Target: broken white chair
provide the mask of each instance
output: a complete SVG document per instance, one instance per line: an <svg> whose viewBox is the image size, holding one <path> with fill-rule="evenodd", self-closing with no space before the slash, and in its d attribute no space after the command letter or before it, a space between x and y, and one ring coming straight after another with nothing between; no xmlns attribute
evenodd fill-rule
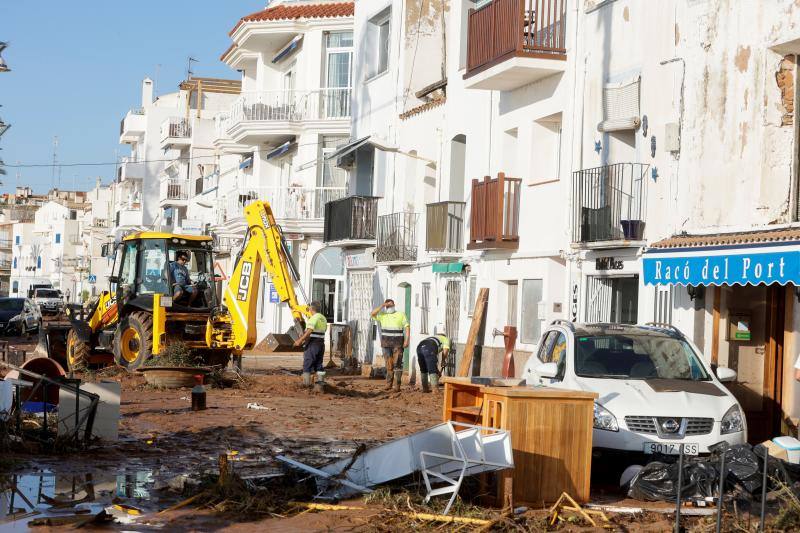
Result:
<svg viewBox="0 0 800 533"><path fill-rule="evenodd" d="M505 430L455 422L447 422L449 429L452 449L450 454L425 451L420 451L420 464L427 491L425 503L429 502L430 497L447 494L452 494L442 514L447 514L454 502L465 476L510 468L514 467L510 433ZM445 484L436 488L432 487L432 482ZM455 427L464 428L457 431Z"/></svg>

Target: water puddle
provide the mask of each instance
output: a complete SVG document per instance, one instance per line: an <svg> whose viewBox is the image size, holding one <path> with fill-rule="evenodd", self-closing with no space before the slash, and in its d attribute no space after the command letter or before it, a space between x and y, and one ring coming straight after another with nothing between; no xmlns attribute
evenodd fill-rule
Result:
<svg viewBox="0 0 800 533"><path fill-rule="evenodd" d="M75 475L65 475L46 471L32 474L0 475L0 532L29 530L29 522L36 521L56 527L85 521L103 511L114 517L118 523L132 523L140 516L158 509L153 492L155 483L153 472L145 470L118 474L98 473Z"/></svg>

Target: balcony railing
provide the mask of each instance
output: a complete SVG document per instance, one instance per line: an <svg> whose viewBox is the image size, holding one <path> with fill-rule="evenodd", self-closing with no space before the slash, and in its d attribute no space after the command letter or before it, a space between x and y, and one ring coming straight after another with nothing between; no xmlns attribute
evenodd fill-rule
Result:
<svg viewBox="0 0 800 533"><path fill-rule="evenodd" d="M644 176L648 165L637 163L620 163L573 172L573 204L572 241L576 243L586 242L629 240L638 241L643 239L645 211L645 183Z"/></svg>
<svg viewBox="0 0 800 533"><path fill-rule="evenodd" d="M563 59L566 52L566 0L493 0L484 6L469 13L468 32L467 73L488 67L514 56Z"/></svg>
<svg viewBox="0 0 800 533"><path fill-rule="evenodd" d="M178 139L191 137L192 129L188 120L184 118L170 117L163 122L161 126L161 141L172 138L178 138Z"/></svg>
<svg viewBox="0 0 800 533"><path fill-rule="evenodd" d="M160 197L162 201L167 200L187 200L189 196L188 192L189 190L189 184L188 180L171 178L162 178L161 183L161 193Z"/></svg>
<svg viewBox="0 0 800 533"><path fill-rule="evenodd" d="M12 261L8 259L0 259L0 270L10 270L12 266Z"/></svg>
<svg viewBox="0 0 800 533"><path fill-rule="evenodd" d="M0 238L0 249L10 249L12 246L12 242L14 241L10 240L12 239Z"/></svg>
<svg viewBox="0 0 800 533"><path fill-rule="evenodd" d="M459 253L463 251L464 245L464 220L466 208L465 202L439 202L427 205L426 228L426 250L430 252L449 253Z"/></svg>
<svg viewBox="0 0 800 533"><path fill-rule="evenodd" d="M128 116L133 115L144 115L145 113L144 108L132 108L120 122L120 135L123 135L125 128L125 121Z"/></svg>
<svg viewBox="0 0 800 533"><path fill-rule="evenodd" d="M416 230L418 213L399 212L385 215L378 217L377 238L377 244L375 252L375 258L377 262L415 262L417 258Z"/></svg>
<svg viewBox="0 0 800 533"><path fill-rule="evenodd" d="M249 121L293 121L339 119L346 119L350 117L350 88L324 88L313 90L281 90L243 93L233 105L228 119L221 119L221 123L230 128L237 123Z"/></svg>
<svg viewBox="0 0 800 533"><path fill-rule="evenodd" d="M239 189L228 194L226 198L226 219L229 220L243 216L244 207L257 200L265 200L269 202L276 218L286 220L290 219L303 220L324 219L325 205L329 202L343 198L346 193L345 187L256 187Z"/></svg>
<svg viewBox="0 0 800 533"><path fill-rule="evenodd" d="M351 196L325 203L324 228L323 242L357 240L375 241L376 237L377 217L377 204L379 197Z"/></svg>
<svg viewBox="0 0 800 533"><path fill-rule="evenodd" d="M470 241L467 249L487 249L500 248L517 249L519 244L519 216L521 185L521 179L505 177L504 173L499 173L497 179L490 179L487 175L482 182L473 178L472 187L470 217Z"/></svg>

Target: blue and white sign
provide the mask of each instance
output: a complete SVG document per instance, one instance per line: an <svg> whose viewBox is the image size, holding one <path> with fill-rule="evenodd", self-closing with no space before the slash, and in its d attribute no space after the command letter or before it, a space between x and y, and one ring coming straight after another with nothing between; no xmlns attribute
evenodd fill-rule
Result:
<svg viewBox="0 0 800 533"><path fill-rule="evenodd" d="M717 250L706 252L667 253L649 252L643 256L643 275L645 284L660 285L748 285L778 283L782 285L788 283L800 284L800 249L796 248L767 252L762 247L758 252L740 253L747 250L735 250L735 253L721 253Z"/></svg>
<svg viewBox="0 0 800 533"><path fill-rule="evenodd" d="M279 296L277 292L273 283L269 283L269 302L272 303L279 303L280 301Z"/></svg>
<svg viewBox="0 0 800 533"><path fill-rule="evenodd" d="M97 280L96 275L89 275L88 278L88 282L91 284L95 284Z"/></svg>

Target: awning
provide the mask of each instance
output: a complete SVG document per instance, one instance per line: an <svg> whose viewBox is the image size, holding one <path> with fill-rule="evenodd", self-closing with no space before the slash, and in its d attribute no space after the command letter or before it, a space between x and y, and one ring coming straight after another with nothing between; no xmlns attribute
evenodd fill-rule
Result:
<svg viewBox="0 0 800 533"><path fill-rule="evenodd" d="M432 273L459 273L463 271L464 264L460 262L452 262L448 263L432 263Z"/></svg>
<svg viewBox="0 0 800 533"><path fill-rule="evenodd" d="M253 162L253 158L254 157L250 156L240 162L239 167L239 169L245 169L251 167Z"/></svg>
<svg viewBox="0 0 800 533"><path fill-rule="evenodd" d="M354 140L340 146L334 151L324 157L327 160L337 159L350 153L351 153L359 148L369 142L370 136L366 136L359 139Z"/></svg>
<svg viewBox="0 0 800 533"><path fill-rule="evenodd" d="M783 285L790 283L800 285L800 229L781 229L764 231L708 235L681 235L655 243L644 253L642 261L644 283L652 285L716 285L751 285L776 283Z"/></svg>
<svg viewBox="0 0 800 533"><path fill-rule="evenodd" d="M370 136L366 136L361 138L351 141L337 148L336 150L325 156L325 160L330 160L335 159L338 165L340 159L361 147L368 144L375 149L390 153L395 153L416 159L424 161L435 169L436 161L416 154L412 152L408 152L389 145L388 144Z"/></svg>
<svg viewBox="0 0 800 533"><path fill-rule="evenodd" d="M271 62L274 64L279 62L286 58L290 54L297 49L300 43L303 39L303 35L301 34L296 36L275 55Z"/></svg>
<svg viewBox="0 0 800 533"><path fill-rule="evenodd" d="M284 143L266 155L267 160L274 159L282 156L297 148L297 142L293 140Z"/></svg>

